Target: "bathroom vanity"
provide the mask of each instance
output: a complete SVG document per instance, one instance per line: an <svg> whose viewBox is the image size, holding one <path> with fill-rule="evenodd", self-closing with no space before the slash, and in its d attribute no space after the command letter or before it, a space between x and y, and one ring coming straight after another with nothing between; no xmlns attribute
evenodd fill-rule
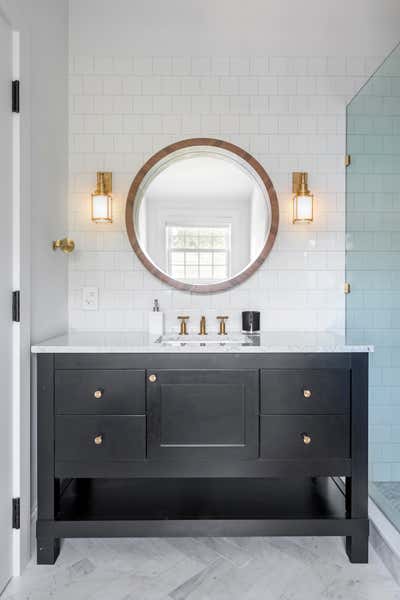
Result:
<svg viewBox="0 0 400 600"><path fill-rule="evenodd" d="M58 556L61 538L79 537L204 536L346 536L346 550L351 562L368 562L367 462L368 416L368 346L346 346L342 340L328 334L263 334L250 338L247 345L233 341L176 344L149 340L145 334L81 334L59 337L32 348L37 357L38 401L38 494L37 559L40 564L53 564Z"/></svg>

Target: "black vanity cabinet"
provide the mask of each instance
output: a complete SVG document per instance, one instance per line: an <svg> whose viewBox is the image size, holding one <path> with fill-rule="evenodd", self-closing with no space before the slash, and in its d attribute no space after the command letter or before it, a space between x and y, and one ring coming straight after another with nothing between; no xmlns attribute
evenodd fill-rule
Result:
<svg viewBox="0 0 400 600"><path fill-rule="evenodd" d="M159 370L149 376L154 382L149 381L147 389L148 433L148 459L163 459L176 460L180 462L229 459L233 460L250 459L257 459L259 451L259 371L247 370L232 371L226 370Z"/></svg>
<svg viewBox="0 0 400 600"><path fill-rule="evenodd" d="M60 538L76 537L333 535L346 537L346 551L353 562L368 561L367 460L368 355L364 353L269 353L224 353L89 354L38 354L38 501L37 544L38 563L51 564L58 558Z"/></svg>

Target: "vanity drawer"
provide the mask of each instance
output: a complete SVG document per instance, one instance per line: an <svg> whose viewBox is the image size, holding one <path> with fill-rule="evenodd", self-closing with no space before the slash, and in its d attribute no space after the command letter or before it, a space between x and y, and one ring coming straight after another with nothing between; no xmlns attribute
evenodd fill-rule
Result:
<svg viewBox="0 0 400 600"><path fill-rule="evenodd" d="M114 416L62 415L56 417L55 446L55 455L56 461L75 461L100 462L115 461L119 462L145 459L146 451L146 416Z"/></svg>
<svg viewBox="0 0 400 600"><path fill-rule="evenodd" d="M55 409L57 414L145 414L145 370L67 370L65 371L56 371L55 378Z"/></svg>
<svg viewBox="0 0 400 600"><path fill-rule="evenodd" d="M269 459L297 459L302 460L308 458L318 459L341 458L348 458L350 453L349 446L349 428L347 419L345 415L272 415L261 417L261 457Z"/></svg>
<svg viewBox="0 0 400 600"><path fill-rule="evenodd" d="M332 369L310 370L261 370L261 412L265 414L280 414L289 413L293 414L344 413L349 410L350 382L350 371L342 369Z"/></svg>

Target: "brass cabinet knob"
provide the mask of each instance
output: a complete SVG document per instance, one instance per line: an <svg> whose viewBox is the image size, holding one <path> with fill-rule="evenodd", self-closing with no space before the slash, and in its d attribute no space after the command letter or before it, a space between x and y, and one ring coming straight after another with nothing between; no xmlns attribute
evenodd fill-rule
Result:
<svg viewBox="0 0 400 600"><path fill-rule="evenodd" d="M310 398L312 394L310 389L305 389L304 388L303 393L304 398Z"/></svg>
<svg viewBox="0 0 400 600"><path fill-rule="evenodd" d="M306 433L302 433L301 435L303 440L303 442L305 445L309 445L311 442L311 437L310 435Z"/></svg>
<svg viewBox="0 0 400 600"><path fill-rule="evenodd" d="M157 378L158 377L154 374L150 374L148 378L149 382L153 383L156 382Z"/></svg>
<svg viewBox="0 0 400 600"><path fill-rule="evenodd" d="M94 437L94 441L95 445L101 445L103 442L103 438L102 434L99 434Z"/></svg>
<svg viewBox="0 0 400 600"><path fill-rule="evenodd" d="M103 395L104 391L103 389L99 389L94 392L94 396L96 399L100 399Z"/></svg>

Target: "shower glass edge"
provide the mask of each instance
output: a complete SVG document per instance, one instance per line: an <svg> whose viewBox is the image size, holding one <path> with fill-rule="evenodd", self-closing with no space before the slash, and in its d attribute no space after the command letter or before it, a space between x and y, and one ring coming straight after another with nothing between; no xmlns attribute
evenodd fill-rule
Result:
<svg viewBox="0 0 400 600"><path fill-rule="evenodd" d="M346 114L346 151L351 159L346 171L346 282L350 283L350 293L346 295L346 341L350 344L373 344L376 350L370 357L369 392L369 493L373 500L396 527L400 530L400 46L397 46L348 104Z"/></svg>

